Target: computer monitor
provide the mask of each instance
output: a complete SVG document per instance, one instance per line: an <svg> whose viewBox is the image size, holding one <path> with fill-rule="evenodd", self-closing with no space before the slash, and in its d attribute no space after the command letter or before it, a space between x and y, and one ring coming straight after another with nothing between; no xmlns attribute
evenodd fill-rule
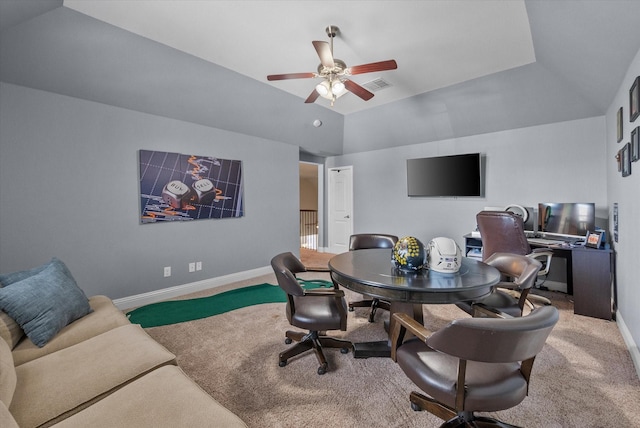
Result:
<svg viewBox="0 0 640 428"><path fill-rule="evenodd" d="M584 238L588 231L595 231L595 203L539 203L538 208L538 223L540 232L551 235L566 237Z"/></svg>

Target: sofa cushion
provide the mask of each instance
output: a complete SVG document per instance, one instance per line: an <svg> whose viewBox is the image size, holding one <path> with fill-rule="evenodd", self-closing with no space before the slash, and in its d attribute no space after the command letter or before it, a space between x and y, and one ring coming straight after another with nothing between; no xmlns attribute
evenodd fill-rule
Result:
<svg viewBox="0 0 640 428"><path fill-rule="evenodd" d="M3 311L0 311L0 338L4 339L12 350L24 336L24 332L20 326L15 322L16 321Z"/></svg>
<svg viewBox="0 0 640 428"><path fill-rule="evenodd" d="M0 427L7 428L20 428L4 403L0 402Z"/></svg>
<svg viewBox="0 0 640 428"><path fill-rule="evenodd" d="M128 426L140 428L173 427L247 427L240 418L217 402L194 382L177 366L165 366L155 370L78 413L53 426L57 428L112 427L121 427Z"/></svg>
<svg viewBox="0 0 640 428"><path fill-rule="evenodd" d="M17 379L16 371L14 365L12 355L8 345L4 340L0 340L0 402L4 403L7 407L10 406L14 393L16 387Z"/></svg>
<svg viewBox="0 0 640 428"><path fill-rule="evenodd" d="M87 297L78 286L66 266L59 260L55 258L42 269L35 268L36 273L23 279L11 282L13 278L3 280L4 287L0 289L0 309L4 311L19 324L32 342L39 346L43 346L64 327L73 321L91 312ZM4 277L23 277L18 272Z"/></svg>
<svg viewBox="0 0 640 428"><path fill-rule="evenodd" d="M113 304L112 300L105 296L99 295L90 297L89 302L92 312L66 326L43 347L38 347L34 343L27 339L21 341L13 350L14 365L18 366L24 363L47 354L63 349L81 342L117 327L130 324L126 316Z"/></svg>
<svg viewBox="0 0 640 428"><path fill-rule="evenodd" d="M9 409L20 427L34 427L55 422L81 410L130 382L163 365L175 363L175 356L154 340L138 325L128 324L111 330L77 344L41 357L16 367L17 384L11 405Z"/></svg>

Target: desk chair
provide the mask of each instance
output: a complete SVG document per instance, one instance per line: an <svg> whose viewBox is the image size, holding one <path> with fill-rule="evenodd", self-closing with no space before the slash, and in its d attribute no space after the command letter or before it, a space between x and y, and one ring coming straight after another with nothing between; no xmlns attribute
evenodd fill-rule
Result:
<svg viewBox="0 0 640 428"><path fill-rule="evenodd" d="M525 235L522 217L507 211L481 211L476 215L477 225L480 232L483 248L483 262L495 252L510 253L523 255L537 259L542 262L542 267L537 276L545 276L548 274L553 253L549 248L539 248L532 250ZM547 305L552 304L549 300L541 296L529 294L529 300Z"/></svg>
<svg viewBox="0 0 640 428"><path fill-rule="evenodd" d="M508 427L513 426L487 417L476 416L473 412L493 412L511 408L521 403L528 394L530 378L535 357L542 349L559 316L557 308L543 305L524 317L502 319L484 318L468 318L455 320L436 332L430 332L422 325L403 313L394 313L391 358L396 361L408 378L427 395L415 391L410 394L411 407L416 411L426 410L446 421L440 428L489 426ZM406 332L416 336L402 343Z"/></svg>
<svg viewBox="0 0 640 428"><path fill-rule="evenodd" d="M398 241L398 237L394 235L380 234L355 234L350 236L349 250L352 251L364 249L381 248L386 248L390 249L390 258L391 256L391 250ZM377 298L372 298L348 303L349 311L353 311L355 307L370 307L369 322L374 322L375 315L378 308L390 311L390 302L382 301Z"/></svg>
<svg viewBox="0 0 640 428"><path fill-rule="evenodd" d="M456 305L473 316L494 316L497 312L506 313L512 317L519 317L523 315L525 305L529 305L530 310L534 309L533 305L527 300L530 290L535 283L539 271L542 265L538 260L526 256L507 253L494 253L484 262L498 269L503 276L513 279L507 283L503 282L499 283L493 293L487 297L476 302L460 302ZM517 298L511 293L500 290L505 287L510 288L516 287Z"/></svg>
<svg viewBox="0 0 640 428"><path fill-rule="evenodd" d="M298 342L294 346L279 354L279 362L280 368L286 366L287 360L308 350L313 349L320 365L316 372L320 375L325 374L329 367L323 352L322 347L341 348L341 353L347 353L353 346L351 342L323 335L319 332L330 330L337 330L346 331L347 323L347 306L344 297L344 291L334 288L328 289L315 289L307 290L302 287L295 276L296 273L305 272L306 268L292 253L288 252L277 255L270 261L280 287L287 294L286 315L289 323L293 326L307 330L309 332L286 331L285 343L289 345L293 341Z"/></svg>

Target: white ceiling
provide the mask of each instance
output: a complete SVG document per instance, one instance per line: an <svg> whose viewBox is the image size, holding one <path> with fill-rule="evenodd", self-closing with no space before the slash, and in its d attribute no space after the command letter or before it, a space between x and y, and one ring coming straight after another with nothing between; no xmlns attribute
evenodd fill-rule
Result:
<svg viewBox="0 0 640 428"><path fill-rule="evenodd" d="M535 62L535 56L528 16L523 0L515 0L343 1L216 1L64 0L64 6L116 26L235 71L298 96L301 104L313 90L316 81L308 79L267 82L266 75L296 72L315 72L319 61L311 42L315 40L329 40L324 29L329 25L339 26L340 34L334 43L334 55L351 66L395 58L398 70L352 76L352 80L362 84L381 77L391 86L376 92L374 98L367 102L351 94L341 97L332 109L339 113L347 114ZM329 108L329 101L320 98L315 102Z"/></svg>

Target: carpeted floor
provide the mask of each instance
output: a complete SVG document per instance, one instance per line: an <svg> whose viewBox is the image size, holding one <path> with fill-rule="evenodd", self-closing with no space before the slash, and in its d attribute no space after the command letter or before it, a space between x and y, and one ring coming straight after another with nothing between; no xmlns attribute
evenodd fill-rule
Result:
<svg viewBox="0 0 640 428"><path fill-rule="evenodd" d="M178 364L212 396L239 416L251 427L436 427L443 422L429 413L411 411L407 396L415 388L395 363L386 358L354 359L352 354L342 355L339 350L326 350L330 371L322 376L316 375L317 361L310 353L291 359L284 368L278 366L277 354L285 349L284 332L291 328L286 320L283 303L270 303L245 308L200 320L147 329L149 334L177 355ZM532 428L640 426L637 406L640 401L640 383L630 357L615 323L573 314L571 303L564 294L548 293L561 312L560 320L535 363L529 396L519 406L493 415L508 422ZM348 331L334 334L355 341L378 340L387 338L382 326L389 313L380 310L375 323L368 323L366 308L349 313ZM467 316L454 305L424 305L425 325L435 330L452 319ZM254 279L253 284L266 282L275 284L273 274ZM246 282L214 290L215 293L250 284ZM308 278L328 278L327 274L307 273ZM346 290L348 298L356 300L362 297Z"/></svg>

